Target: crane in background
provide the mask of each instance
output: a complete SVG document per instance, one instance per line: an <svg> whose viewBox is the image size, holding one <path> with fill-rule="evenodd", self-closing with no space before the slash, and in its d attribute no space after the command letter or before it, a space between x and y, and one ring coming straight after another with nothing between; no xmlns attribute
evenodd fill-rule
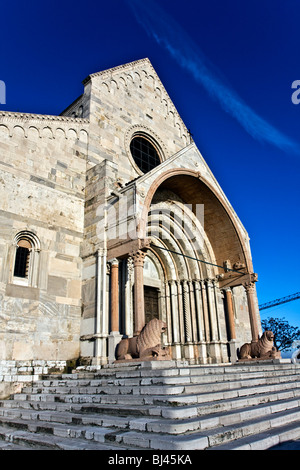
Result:
<svg viewBox="0 0 300 470"><path fill-rule="evenodd" d="M273 300L259 305L259 309L262 310L269 308L285 303L296 300L296 299L300 299L300 292L298 292L288 296Z"/></svg>

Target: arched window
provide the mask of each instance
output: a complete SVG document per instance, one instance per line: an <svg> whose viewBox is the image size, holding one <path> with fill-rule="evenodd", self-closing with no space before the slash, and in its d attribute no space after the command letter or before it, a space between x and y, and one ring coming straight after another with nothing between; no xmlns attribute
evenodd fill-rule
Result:
<svg viewBox="0 0 300 470"><path fill-rule="evenodd" d="M15 250L13 272L12 270L13 277L12 281L17 284L25 285L29 286L36 287L38 275L40 244L38 237L34 233L27 231L21 231L15 236L14 243Z"/></svg>
<svg viewBox="0 0 300 470"><path fill-rule="evenodd" d="M29 265L30 256L30 252L32 248L31 243L26 240L21 239L18 243L16 248L16 252L14 270L14 275L15 277L26 278L28 277Z"/></svg>
<svg viewBox="0 0 300 470"><path fill-rule="evenodd" d="M130 145L131 154L136 164L140 170L144 173L146 173L150 171L154 168L161 163L161 159L160 159L158 151L150 140L144 136L140 135L137 135L132 138Z"/></svg>

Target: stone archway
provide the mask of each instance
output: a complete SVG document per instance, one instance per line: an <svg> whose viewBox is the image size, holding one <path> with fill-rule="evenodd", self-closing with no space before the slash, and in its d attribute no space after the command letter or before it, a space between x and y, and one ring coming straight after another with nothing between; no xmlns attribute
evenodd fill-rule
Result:
<svg viewBox="0 0 300 470"><path fill-rule="evenodd" d="M231 285L244 285L247 289L247 298L252 336L254 340L258 335L257 314L253 300L254 296L253 281L248 286L246 281L253 278L251 257L244 234L239 229L239 222L232 209L219 193L193 171L184 169L173 169L162 174L153 182L146 196L140 234L142 238L150 240L152 249L162 259L166 273L165 291L166 313L168 328L168 342L172 347L174 358L185 357L196 362L226 362L234 347L230 349L228 343L235 342L234 311L232 299ZM181 219L177 212L187 207L185 211L185 228L181 228Z"/></svg>
<svg viewBox="0 0 300 470"><path fill-rule="evenodd" d="M251 331L253 340L257 339L258 323L253 284L255 277L252 271L252 263L247 234L229 203L219 187L208 182L198 173L190 169L174 168L163 173L156 169L146 178L142 177L124 189L121 194L135 207L134 218L126 216L120 220L126 224L135 219L136 225L135 236L111 243L110 253L120 259L130 258L132 262L134 307L134 335L139 334L145 324L144 260L151 252L158 261L163 273L159 278L164 281L160 293L162 318L168 325L166 345L170 346L174 358L186 358L195 363L206 363L227 362L229 358L229 343L235 340L235 310L232 306L233 298L232 288L243 285L248 290L242 302L246 307L248 318L243 317L242 327L246 332ZM121 202L114 202L122 217Z"/></svg>

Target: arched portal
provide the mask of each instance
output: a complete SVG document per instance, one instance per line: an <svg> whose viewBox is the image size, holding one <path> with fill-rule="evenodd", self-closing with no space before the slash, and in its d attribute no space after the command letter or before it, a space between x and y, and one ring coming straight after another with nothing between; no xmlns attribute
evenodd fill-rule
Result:
<svg viewBox="0 0 300 470"><path fill-rule="evenodd" d="M123 243L115 244L110 253L119 258L122 266L127 265L128 274L124 278L124 306L123 313L125 329L120 332L129 336L139 334L144 325L153 317L164 320L168 327L163 343L171 349L173 359L187 359L193 363L213 363L228 362L234 356L236 348L236 334L251 331L253 340L258 337L257 319L254 299L252 263L247 234L225 196L217 185L213 185L193 170L176 168L162 173L155 169L122 192L125 196L133 194L138 202L135 217L137 224L137 237L124 239ZM131 220L123 217L122 221Z"/></svg>
<svg viewBox="0 0 300 470"><path fill-rule="evenodd" d="M171 347L173 358L186 358L190 360L203 363L228 361L227 338L224 310L222 306L222 296L215 281L217 276L216 261L213 249L204 229L203 222L203 205L194 208L192 204L187 204L175 187L171 188L160 186L153 196L148 214L148 220L146 237L150 240L152 252L163 265L165 274L164 285L164 302L165 320L168 326L167 335L167 344Z"/></svg>
<svg viewBox="0 0 300 470"><path fill-rule="evenodd" d="M224 292L224 271L235 279L244 277L246 273L252 273L252 263L245 236L239 227L239 220L221 192L217 193L207 182L192 170L176 169L160 175L152 184L146 197L141 227L144 232L142 236L150 241L151 250L163 266L164 276L164 309L168 329L167 340L174 358L185 358L199 363L227 362L231 354L229 346L230 341L235 339L233 309L229 312L227 306L229 294Z"/></svg>

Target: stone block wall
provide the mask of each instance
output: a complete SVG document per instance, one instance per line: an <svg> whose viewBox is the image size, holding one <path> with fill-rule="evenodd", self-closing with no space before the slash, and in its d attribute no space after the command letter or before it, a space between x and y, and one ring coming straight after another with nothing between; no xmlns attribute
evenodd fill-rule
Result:
<svg viewBox="0 0 300 470"><path fill-rule="evenodd" d="M10 360L33 359L71 359L78 356L81 312L81 265L80 248L83 237L84 225L84 198L88 135L88 121L62 117L31 115L2 112L0 116L0 312L1 319L0 344L0 358ZM16 245L15 238L17 234L24 231L32 233L40 243L35 255L35 274L31 284L23 285L13 275Z"/></svg>
<svg viewBox="0 0 300 470"><path fill-rule="evenodd" d="M68 370L68 363L65 361L45 361L41 360L31 361L30 360L26 361L0 360L0 399L8 398L11 394L20 392L25 384L30 384L40 379L42 375L67 372Z"/></svg>
<svg viewBox="0 0 300 470"><path fill-rule="evenodd" d="M138 132L144 133L152 136L163 160L171 156L190 143L190 136L176 109L148 59L140 61L91 75L85 80L85 95L90 101L90 126L89 159L91 164L101 162L104 158L118 164L118 177L121 182L125 183L135 178L141 174L133 161L129 147L132 136ZM82 101L86 102L87 98Z"/></svg>

